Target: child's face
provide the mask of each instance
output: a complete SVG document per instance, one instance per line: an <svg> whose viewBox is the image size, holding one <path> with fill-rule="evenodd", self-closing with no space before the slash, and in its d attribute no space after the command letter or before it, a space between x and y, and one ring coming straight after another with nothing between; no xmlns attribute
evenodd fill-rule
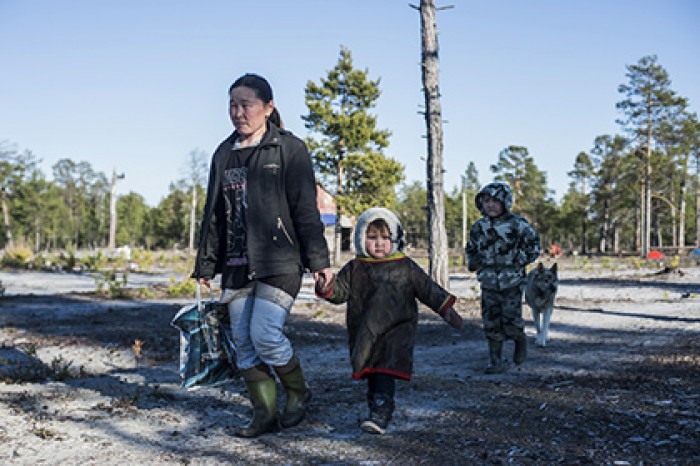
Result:
<svg viewBox="0 0 700 466"><path fill-rule="evenodd" d="M488 195L483 195L482 200L481 198L482 207L486 215L491 218L495 218L498 217L504 213L504 208L502 202L497 199L492 197Z"/></svg>
<svg viewBox="0 0 700 466"><path fill-rule="evenodd" d="M365 248L368 254L373 258L380 259L385 257L390 254L392 247L390 232L386 229L379 229L371 225L367 229L365 241Z"/></svg>

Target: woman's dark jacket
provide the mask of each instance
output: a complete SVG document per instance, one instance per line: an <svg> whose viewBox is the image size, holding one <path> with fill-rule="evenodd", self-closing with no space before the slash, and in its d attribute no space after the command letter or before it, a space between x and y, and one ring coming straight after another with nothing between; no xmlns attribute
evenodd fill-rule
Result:
<svg viewBox="0 0 700 466"><path fill-rule="evenodd" d="M249 264L249 279L255 279L291 273L300 273L306 270L317 271L330 266L327 244L316 199L317 191L311 159L304 143L291 133L268 123L268 130L250 158L248 168L246 221L247 225L247 249ZM200 231L200 239L193 277L212 278L218 273L222 273L226 257L226 225L223 197L221 191L224 168L238 134L234 133L219 145L212 158L203 219Z"/></svg>
<svg viewBox="0 0 700 466"><path fill-rule="evenodd" d="M335 304L347 302L346 318L349 348L354 379L360 379L371 373L381 373L388 374L407 380L411 379L413 364L413 355L418 318L418 300L437 313L455 303L455 297L434 282L419 265L399 251L383 259L359 257L350 261L339 271L331 289L322 297Z"/></svg>

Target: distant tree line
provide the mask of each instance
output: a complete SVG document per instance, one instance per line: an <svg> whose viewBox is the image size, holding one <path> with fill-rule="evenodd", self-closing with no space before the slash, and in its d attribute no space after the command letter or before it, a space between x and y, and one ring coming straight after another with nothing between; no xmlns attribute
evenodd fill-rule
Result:
<svg viewBox="0 0 700 466"><path fill-rule="evenodd" d="M0 144L0 177L2 184L4 222L0 226L0 246L5 247L12 242L30 247L34 252L56 249L89 249L106 248L108 241L110 217L110 185L106 174L95 171L88 162L75 162L69 159L61 159L52 166L53 179L49 180L39 167L40 160L29 150L20 152L6 141ZM154 207L149 206L141 195L133 192L117 197L117 216L116 244L151 249L189 248L189 243L193 191L201 198L203 194L202 171L206 169L201 154L194 150L190 155L187 177L170 184L169 193ZM195 217L200 217L203 206L200 202L196 207ZM199 160L200 167L192 167L192 160ZM190 182L194 178L198 179L196 183Z"/></svg>
<svg viewBox="0 0 700 466"><path fill-rule="evenodd" d="M527 218L539 232L544 246L557 243L562 249L584 253L645 253L651 248L700 246L700 125L696 114L690 111L688 101L671 90L669 75L653 55L627 67L627 81L619 86L620 134L592 136L590 148L581 148L569 173L569 189L558 204L547 185L547 172L536 165L526 146L508 145L495 157L490 169L493 179L509 182L514 194L513 210ZM343 214L353 217L372 204L396 209L400 216L410 244L425 248L429 237L426 211L427 195L424 182L403 183L404 167L386 154L391 131L376 129L376 117L369 113L380 96L380 80L369 80L367 70L355 70L350 51L342 47L338 63L318 84L309 80L305 92L309 113L302 117L311 134L307 139L319 181L336 197ZM94 171L89 163L62 159L53 165L51 181L39 168L39 159L29 151L20 152L8 142L0 143L0 187L2 191L3 221L0 225L0 248L15 240L29 246L35 251L58 248L102 248L108 243L110 185L106 174ZM182 179L171 183L168 194L154 208L147 205L141 195L133 192L118 197L116 244L153 249L196 246L195 232L201 219L208 155L195 150L189 154ZM445 195L446 228L449 247L462 248L466 228L479 217L473 198L481 187L473 160L468 162L460 185Z"/></svg>

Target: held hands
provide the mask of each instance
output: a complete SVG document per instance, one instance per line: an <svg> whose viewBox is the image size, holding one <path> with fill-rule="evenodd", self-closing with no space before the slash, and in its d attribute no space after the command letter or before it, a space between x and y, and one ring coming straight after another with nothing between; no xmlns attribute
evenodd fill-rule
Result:
<svg viewBox="0 0 700 466"><path fill-rule="evenodd" d="M451 307L450 307L442 311L440 314L447 324L454 328L458 330L462 329L463 325L463 321L460 315Z"/></svg>
<svg viewBox="0 0 700 466"><path fill-rule="evenodd" d="M315 292L320 298L326 295L332 290L335 278L334 272L330 269L325 269L314 272L315 284Z"/></svg>
<svg viewBox="0 0 700 466"><path fill-rule="evenodd" d="M209 288L211 288L211 280L207 278L200 278L199 281L199 283Z"/></svg>

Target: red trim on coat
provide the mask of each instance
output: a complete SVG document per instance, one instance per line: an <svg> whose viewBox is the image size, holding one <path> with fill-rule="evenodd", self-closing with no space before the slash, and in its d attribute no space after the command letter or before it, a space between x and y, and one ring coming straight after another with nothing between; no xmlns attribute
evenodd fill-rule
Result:
<svg viewBox="0 0 700 466"><path fill-rule="evenodd" d="M411 381L411 374L406 373L389 369L377 368L366 368L361 371L357 373L353 373L352 378L356 380L360 380L365 376L371 374L387 374L407 381Z"/></svg>
<svg viewBox="0 0 700 466"><path fill-rule="evenodd" d="M456 300L456 298L454 295L450 295L442 305L439 310L438 313L441 317L445 317L444 316L445 311L453 306Z"/></svg>
<svg viewBox="0 0 700 466"><path fill-rule="evenodd" d="M335 279L333 279L330 284L329 288L327 292L323 294L320 294L316 293L316 296L323 299L328 299L332 294L334 290L335 284Z"/></svg>

